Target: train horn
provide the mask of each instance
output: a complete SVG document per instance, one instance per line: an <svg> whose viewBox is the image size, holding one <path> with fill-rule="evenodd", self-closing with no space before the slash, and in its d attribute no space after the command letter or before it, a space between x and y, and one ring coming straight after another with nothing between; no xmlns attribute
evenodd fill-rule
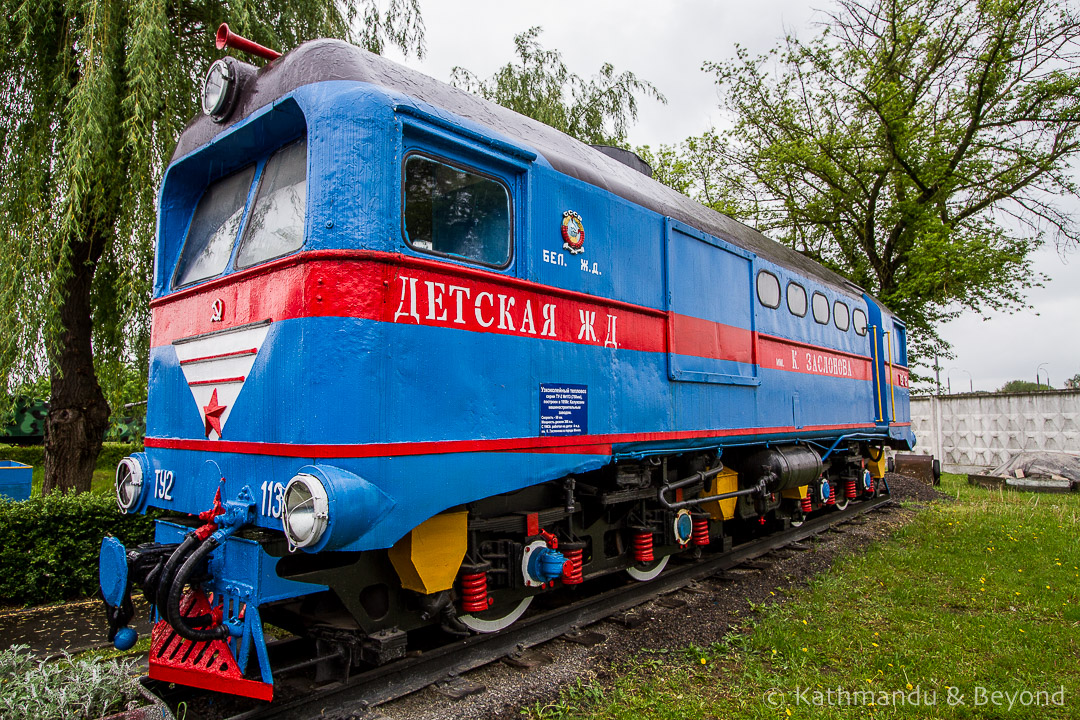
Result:
<svg viewBox="0 0 1080 720"><path fill-rule="evenodd" d="M271 61L281 56L281 53L231 32L227 24L222 22L216 33L215 44L218 49L233 48L250 53Z"/></svg>

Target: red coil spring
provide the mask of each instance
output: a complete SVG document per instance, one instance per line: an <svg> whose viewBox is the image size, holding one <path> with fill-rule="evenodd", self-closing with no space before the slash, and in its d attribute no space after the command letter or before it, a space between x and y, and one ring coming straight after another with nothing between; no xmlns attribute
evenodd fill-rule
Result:
<svg viewBox="0 0 1080 720"><path fill-rule="evenodd" d="M709 545L711 540L709 534L709 519L706 517L694 517L692 529L692 541L695 546L705 546Z"/></svg>
<svg viewBox="0 0 1080 720"><path fill-rule="evenodd" d="M636 562L641 563L647 563L654 561L653 546L653 536L651 532L647 531L638 531L633 538L633 555Z"/></svg>
<svg viewBox="0 0 1080 720"><path fill-rule="evenodd" d="M493 601L488 597L487 586L487 577L486 572L476 572L474 573L463 573L461 577L462 595L462 609L469 613L480 612L487 609Z"/></svg>
<svg viewBox="0 0 1080 720"><path fill-rule="evenodd" d="M874 480L873 476L871 476L869 486L867 489L867 493L872 495L874 493L875 489Z"/></svg>
<svg viewBox="0 0 1080 720"><path fill-rule="evenodd" d="M808 493L807 497L802 498L801 503L801 508L803 512L809 514L812 510L812 501Z"/></svg>
<svg viewBox="0 0 1080 720"><path fill-rule="evenodd" d="M847 498L852 499L857 498L857 487L855 479L848 479L845 483L845 493Z"/></svg>
<svg viewBox="0 0 1080 720"><path fill-rule="evenodd" d="M583 549L575 549L573 550L562 550L567 562L564 566L564 572L562 578L563 584L579 584L583 582L582 570L583 558Z"/></svg>
<svg viewBox="0 0 1080 720"><path fill-rule="evenodd" d="M835 489L830 485L829 490L830 490L828 499L825 504L828 505L835 505L835 501L836 495Z"/></svg>

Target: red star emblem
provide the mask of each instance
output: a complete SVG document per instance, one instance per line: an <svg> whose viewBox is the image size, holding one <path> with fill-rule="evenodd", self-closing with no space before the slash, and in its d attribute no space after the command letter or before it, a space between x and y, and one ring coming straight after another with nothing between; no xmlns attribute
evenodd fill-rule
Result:
<svg viewBox="0 0 1080 720"><path fill-rule="evenodd" d="M215 431L220 439L222 435L221 416L227 407L218 403L217 389L215 388L208 405L203 407L205 420L205 433L208 438L212 429Z"/></svg>

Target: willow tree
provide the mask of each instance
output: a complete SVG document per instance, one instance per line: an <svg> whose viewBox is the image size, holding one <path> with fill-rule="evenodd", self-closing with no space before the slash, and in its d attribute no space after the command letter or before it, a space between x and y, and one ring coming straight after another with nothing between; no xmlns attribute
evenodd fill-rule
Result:
<svg viewBox="0 0 1080 720"><path fill-rule="evenodd" d="M113 376L123 364L147 368L149 327L148 317L156 188L181 129L197 110L202 73L217 56L212 35L220 22L268 46L284 51L308 39L324 36L351 39L377 52L388 42L407 52L422 53L423 29L417 0L239 0L225 3L205 0L0 0L0 166L0 307L0 391L47 373L51 381L51 403L46 425L44 489L88 490L111 412L98 374Z"/></svg>
<svg viewBox="0 0 1080 720"><path fill-rule="evenodd" d="M1022 307L1026 290L1039 280L1032 272L1029 253L1047 239L1074 245L1080 235L1074 212L1077 187L1071 171L1080 150L1080 18L1074 3L1062 0L841 0L809 41L790 38L765 58L741 52L733 61L705 64L715 75L732 123L728 131L703 137L675 169L680 180L713 195L707 199L868 288L905 319L922 359L947 349L937 335L937 325L961 312Z"/></svg>

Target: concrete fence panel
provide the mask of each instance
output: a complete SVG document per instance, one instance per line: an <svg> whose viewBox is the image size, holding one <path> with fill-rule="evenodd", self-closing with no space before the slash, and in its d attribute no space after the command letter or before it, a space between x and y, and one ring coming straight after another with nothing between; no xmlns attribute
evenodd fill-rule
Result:
<svg viewBox="0 0 1080 720"><path fill-rule="evenodd" d="M920 396L911 398L912 428L918 440L917 453L936 455L946 469L955 472L969 472L1001 465L1018 452L1038 450L1080 453L1080 389L1027 393Z"/></svg>

